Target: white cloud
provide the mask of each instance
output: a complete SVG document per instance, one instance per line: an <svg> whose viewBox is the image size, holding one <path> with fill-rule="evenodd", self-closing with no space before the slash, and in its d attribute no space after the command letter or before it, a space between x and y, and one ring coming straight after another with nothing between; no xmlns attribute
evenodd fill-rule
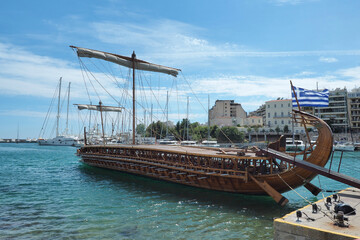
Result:
<svg viewBox="0 0 360 240"><path fill-rule="evenodd" d="M323 57L323 55L360 55L360 50L325 50L321 51L317 50L311 51L255 51L251 48L229 43L217 44L212 43L207 40L197 36L198 33L205 30L194 26L180 22L164 19L166 20L153 20L139 25L132 23L124 23L118 24L111 22L94 22L92 26L99 40L105 43L117 44L131 46L136 46L144 48L152 57L175 59L188 60L196 58L200 59L214 57L285 57L308 56L321 56L319 61L338 61L332 57Z"/></svg>
<svg viewBox="0 0 360 240"><path fill-rule="evenodd" d="M338 59L337 59L333 57L320 57L319 60L321 62L331 63L338 62Z"/></svg>
<svg viewBox="0 0 360 240"><path fill-rule="evenodd" d="M318 0L270 0L270 2L275 4L276 5L280 6L285 5L295 5L307 2L313 2Z"/></svg>
<svg viewBox="0 0 360 240"><path fill-rule="evenodd" d="M356 84L359 84L360 78L360 67L352 67L354 68L343 69L336 72L341 76L351 78L349 79L356 82L354 83L359 82Z"/></svg>

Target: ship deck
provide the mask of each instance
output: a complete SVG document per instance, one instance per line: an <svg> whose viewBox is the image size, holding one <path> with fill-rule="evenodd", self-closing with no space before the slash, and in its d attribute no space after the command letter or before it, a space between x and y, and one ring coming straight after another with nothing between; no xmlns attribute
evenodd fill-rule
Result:
<svg viewBox="0 0 360 240"><path fill-rule="evenodd" d="M256 157L255 152L242 149L228 148L219 148L205 147L193 146L171 145L130 145L120 144L122 145L115 144L113 145L111 144L106 145L106 147L117 148L127 148L140 149L156 151L160 151L177 153L181 154L200 155L215 156L213 157L220 156L239 156L239 152L243 153L242 157L249 157L251 158ZM104 147L104 145L86 145L86 147Z"/></svg>

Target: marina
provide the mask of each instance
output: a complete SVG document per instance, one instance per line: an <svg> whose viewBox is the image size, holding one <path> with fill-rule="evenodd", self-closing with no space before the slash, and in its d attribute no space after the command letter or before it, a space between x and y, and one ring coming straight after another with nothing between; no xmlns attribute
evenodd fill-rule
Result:
<svg viewBox="0 0 360 240"><path fill-rule="evenodd" d="M360 1L290 0L242 1L158 1L132 0L43 1L38 5L28 0L3 1L0 17L0 218L0 240L57 239L206 239L341 240L360 239L360 65L360 34L358 30Z"/></svg>
<svg viewBox="0 0 360 240"><path fill-rule="evenodd" d="M0 167L4 174L0 174L0 227L3 238L31 239L58 238L85 238L89 239L110 238L128 238L132 239L155 238L176 238L180 235L184 238L216 238L273 239L273 218L279 218L308 204L301 196L312 202L323 199L322 193L316 197L303 187L283 194L290 201L285 207L281 207L269 196L255 196L220 192L186 186L104 169L89 167L79 162L80 158L75 155L75 147L40 146L35 143L5 143L0 145ZM359 152L348 152L344 154L340 172L356 178L360 168L358 163L360 159ZM320 176L313 179L312 183L324 189L337 191L348 187L345 184ZM338 165L341 153L335 152L333 166ZM326 198L333 193L323 192ZM329 162L325 167L329 168Z"/></svg>

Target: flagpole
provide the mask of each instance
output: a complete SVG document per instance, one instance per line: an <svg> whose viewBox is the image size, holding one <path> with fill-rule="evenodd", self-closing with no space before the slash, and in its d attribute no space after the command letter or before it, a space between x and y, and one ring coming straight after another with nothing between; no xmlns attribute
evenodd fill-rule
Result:
<svg viewBox="0 0 360 240"><path fill-rule="evenodd" d="M311 148L312 150L312 147L308 131L307 130L305 121L302 115L301 117L301 123L303 124L306 135ZM298 101L296 93L293 85L291 79L290 81L291 87L295 98L298 106L299 111L301 111L299 101ZM303 150L306 151L306 150L307 149Z"/></svg>

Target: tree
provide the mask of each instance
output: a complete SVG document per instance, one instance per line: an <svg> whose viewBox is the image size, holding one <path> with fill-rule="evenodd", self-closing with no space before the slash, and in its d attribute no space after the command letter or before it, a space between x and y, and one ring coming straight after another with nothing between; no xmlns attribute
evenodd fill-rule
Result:
<svg viewBox="0 0 360 240"><path fill-rule="evenodd" d="M210 129L210 136L211 138L215 138L218 136L216 134L218 129L219 129L217 125L213 125L215 126L211 126Z"/></svg>
<svg viewBox="0 0 360 240"><path fill-rule="evenodd" d="M207 138L208 132L208 128L207 126L203 126L199 125L193 129L192 135L192 139L195 140L199 141Z"/></svg>
<svg viewBox="0 0 360 240"><path fill-rule="evenodd" d="M237 129L236 127L232 127L226 126L227 127L222 127L222 128L217 130L217 140L220 142L226 143L227 142L243 142L244 138L244 134Z"/></svg>
<svg viewBox="0 0 360 240"><path fill-rule="evenodd" d="M275 130L278 135L280 131L281 131L278 125Z"/></svg>
<svg viewBox="0 0 360 240"><path fill-rule="evenodd" d="M152 136L157 138L158 139L165 137L166 133L166 124L162 122L158 121L159 122L154 122L149 125L146 130L146 136Z"/></svg>
<svg viewBox="0 0 360 240"><path fill-rule="evenodd" d="M175 126L174 133L173 133L175 137L179 140L183 140L187 138L187 131L190 131L189 132L189 137L190 139L192 128L191 130L191 125L189 120L187 119L183 119L180 123L179 120ZM188 127L188 130L187 129Z"/></svg>
<svg viewBox="0 0 360 240"><path fill-rule="evenodd" d="M285 125L283 131L284 133L288 133L289 132L289 128L288 125Z"/></svg>
<svg viewBox="0 0 360 240"><path fill-rule="evenodd" d="M144 135L145 133L145 125L143 124L138 124L136 127L136 133L140 135Z"/></svg>

